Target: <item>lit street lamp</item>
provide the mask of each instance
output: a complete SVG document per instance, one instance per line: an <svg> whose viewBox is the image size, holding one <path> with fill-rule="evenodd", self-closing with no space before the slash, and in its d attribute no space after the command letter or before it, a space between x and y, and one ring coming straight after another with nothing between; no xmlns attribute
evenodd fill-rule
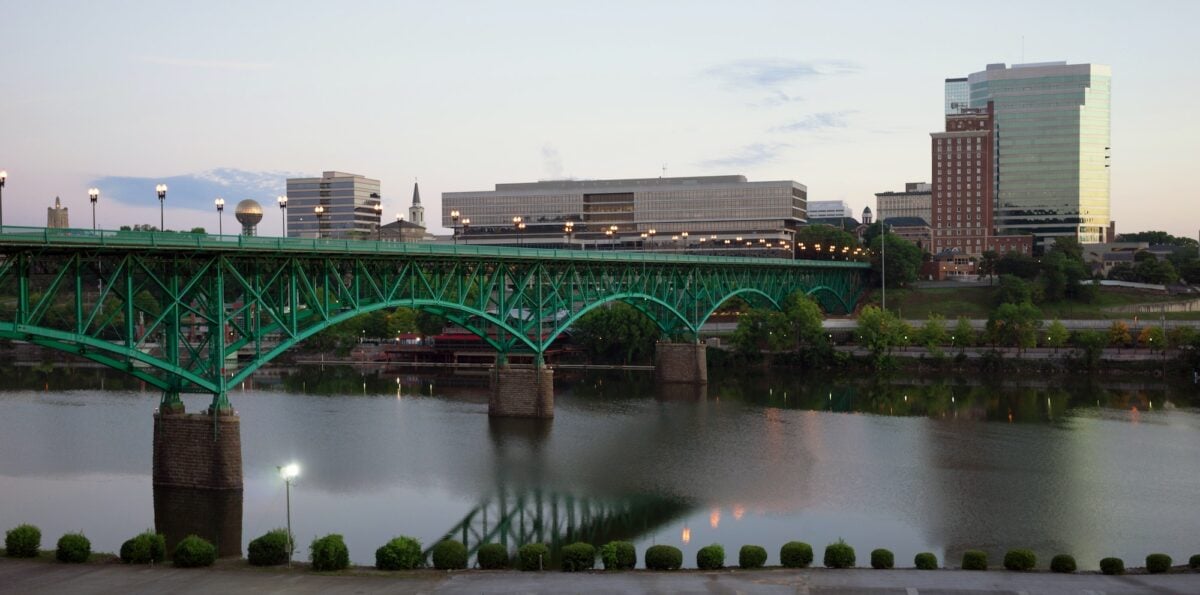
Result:
<svg viewBox="0 0 1200 595"><path fill-rule="evenodd" d="M381 202L374 205L374 211L376 216L377 234L377 241L381 241L382 227L382 214L383 208Z"/></svg>
<svg viewBox="0 0 1200 595"><path fill-rule="evenodd" d="M458 243L457 242L458 232L458 221L461 213L457 210L450 210L450 217L452 221L452 236L454 244Z"/></svg>
<svg viewBox="0 0 1200 595"><path fill-rule="evenodd" d="M91 188L87 191L92 208L93 230L96 230L96 206L98 201L99 195L99 190L96 188Z"/></svg>
<svg viewBox="0 0 1200 595"><path fill-rule="evenodd" d="M223 235L223 209L225 204L225 200L223 198L217 197L214 202L218 215L219 226L218 231L218 235Z"/></svg>
<svg viewBox="0 0 1200 595"><path fill-rule="evenodd" d="M276 198L281 212L282 234L282 237L287 237L287 232L286 209L288 200L287 196L281 195Z"/></svg>
<svg viewBox="0 0 1200 595"><path fill-rule="evenodd" d="M163 207L168 188L166 184L160 184L162 183L156 185L156 191L158 199L160 202L160 231L165 231L165 223Z"/></svg>
<svg viewBox="0 0 1200 595"><path fill-rule="evenodd" d="M4 227L3 226L2 197L2 191L5 185L7 177L7 170L0 170L0 228Z"/></svg>
<svg viewBox="0 0 1200 595"><path fill-rule="evenodd" d="M294 540L292 532L290 508L290 487L292 480L299 475L300 469L297 463L292 463L287 465L276 467L285 482L286 498L287 531L288 535L288 567L291 567L291 563L294 551Z"/></svg>
<svg viewBox="0 0 1200 595"><path fill-rule="evenodd" d="M683 243L683 250L686 252L688 248L688 244L689 232L684 230L680 235L682 239Z"/></svg>
<svg viewBox="0 0 1200 595"><path fill-rule="evenodd" d="M314 212L318 221L318 226L316 234L319 240L322 236L322 227L323 219L325 212L325 208L321 205L315 205Z"/></svg>
<svg viewBox="0 0 1200 595"><path fill-rule="evenodd" d="M464 244L468 242L467 234L469 230L471 220L468 218L462 218L462 233L464 241Z"/></svg>
<svg viewBox="0 0 1200 595"><path fill-rule="evenodd" d="M522 238L521 233L525 228L526 226L521 216L514 216L512 219L517 237L519 246L522 242Z"/></svg>
<svg viewBox="0 0 1200 595"><path fill-rule="evenodd" d="M564 224L564 232L566 236L568 248L569 250L571 246L571 241L572 235L574 231L574 221L566 221Z"/></svg>

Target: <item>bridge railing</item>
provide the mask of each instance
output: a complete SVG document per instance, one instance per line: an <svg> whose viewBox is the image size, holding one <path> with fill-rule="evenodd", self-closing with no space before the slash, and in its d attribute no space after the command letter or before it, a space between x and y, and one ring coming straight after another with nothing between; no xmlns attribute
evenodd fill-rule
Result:
<svg viewBox="0 0 1200 595"><path fill-rule="evenodd" d="M467 256L564 260L586 260L634 263L708 263L726 265L734 264L757 266L801 266L807 268L867 268L869 263L856 261L804 260L726 256L714 256L648 251L598 251L445 244L426 242L400 242L365 240L297 238L145 231L105 230L2 226L0 230L0 245L83 246L140 249L178 248L248 252L305 252L394 255Z"/></svg>

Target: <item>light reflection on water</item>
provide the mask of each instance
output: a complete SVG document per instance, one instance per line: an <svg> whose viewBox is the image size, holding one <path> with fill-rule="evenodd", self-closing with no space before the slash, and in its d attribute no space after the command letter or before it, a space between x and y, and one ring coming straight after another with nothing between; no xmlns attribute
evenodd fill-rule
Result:
<svg viewBox="0 0 1200 595"><path fill-rule="evenodd" d="M478 377L401 377L403 395L396 396L396 375L332 367L265 376L230 395L241 416L245 477L240 544L284 523L284 489L274 467L295 460L304 468L292 491L293 522L300 546L329 531L345 534L354 562L371 564L374 549L398 533L417 536L427 545L447 534L508 542L631 539L642 549L655 542L678 545L690 565L699 546L724 543L731 564L741 544L763 544L776 564L779 545L794 538L812 543L819 557L824 545L841 537L857 548L861 565L875 547L888 547L903 566L919 551L932 551L955 566L965 549L984 548L997 562L1009 547L1031 547L1045 560L1057 553L1072 552L1086 569L1112 554L1133 562L1156 550L1181 559L1199 548L1200 521L1190 500L1200 489L1200 421L1187 390L1139 384L1022 387L948 379L902 384L784 374L738 377L714 372L709 388L655 387L647 373L559 377L554 421L488 419L485 387ZM116 551L123 540L156 522L150 481L151 417L159 395L99 369L56 369L47 379L20 368L5 375L14 389L0 395L0 525L40 524L46 546L64 532L83 530L98 550ZM190 411L206 407L208 397L184 396Z"/></svg>

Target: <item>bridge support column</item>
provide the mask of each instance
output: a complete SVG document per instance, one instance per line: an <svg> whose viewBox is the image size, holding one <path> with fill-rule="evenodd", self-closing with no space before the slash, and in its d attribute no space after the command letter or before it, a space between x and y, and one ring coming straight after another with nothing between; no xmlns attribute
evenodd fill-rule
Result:
<svg viewBox="0 0 1200 595"><path fill-rule="evenodd" d="M672 343L660 342L656 344L655 373L656 381L668 383L684 383L707 384L707 374L706 345L702 343Z"/></svg>
<svg viewBox="0 0 1200 595"><path fill-rule="evenodd" d="M552 418L554 414L553 370L543 365L522 366L499 365L490 369L490 383L489 416L505 417Z"/></svg>
<svg viewBox="0 0 1200 595"><path fill-rule="evenodd" d="M192 414L184 413L181 408L173 411L163 410L154 414L153 459L152 481L154 486L216 490L243 490L242 460L240 437L240 419L231 413L214 415L208 413Z"/></svg>

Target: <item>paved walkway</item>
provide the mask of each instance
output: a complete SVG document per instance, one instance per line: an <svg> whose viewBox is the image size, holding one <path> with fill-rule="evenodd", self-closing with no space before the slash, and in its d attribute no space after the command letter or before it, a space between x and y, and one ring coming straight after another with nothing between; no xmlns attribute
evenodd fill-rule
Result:
<svg viewBox="0 0 1200 595"><path fill-rule="evenodd" d="M120 593L124 594L199 593L627 593L849 594L854 593L907 595L969 593L1055 594L1200 593L1200 573L1111 576L1095 574L1060 575L1041 571L1036 573L849 569L829 570L821 569L702 572L692 571L657 573L638 571L618 573L593 572L585 573L494 571L383 573L363 571L341 576L319 575L300 570L254 569L236 561L214 569L184 569L106 564L68 565L44 561L20 561L0 559L0 593Z"/></svg>

